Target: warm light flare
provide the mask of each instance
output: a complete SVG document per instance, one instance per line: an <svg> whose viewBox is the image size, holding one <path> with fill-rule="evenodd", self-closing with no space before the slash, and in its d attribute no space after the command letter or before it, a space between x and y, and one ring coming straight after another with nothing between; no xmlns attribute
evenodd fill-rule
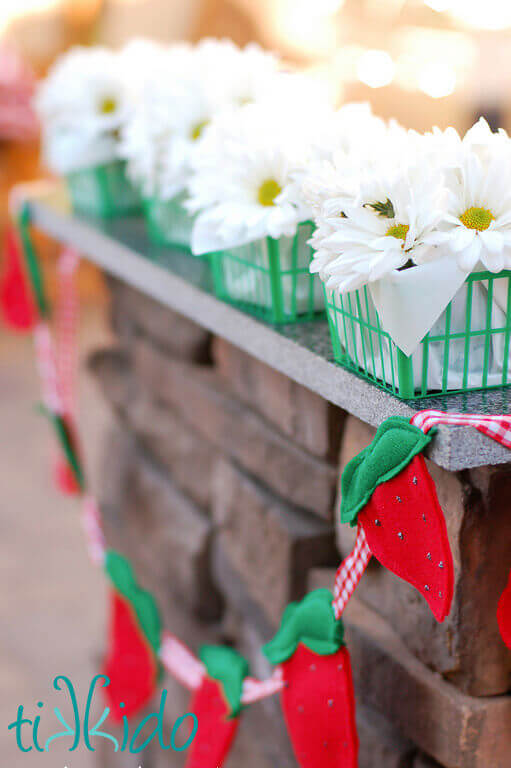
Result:
<svg viewBox="0 0 511 768"><path fill-rule="evenodd" d="M506 0L472 0L424 0L426 5L439 12L447 12L459 22L473 28L491 30L499 30L511 26L511 4Z"/></svg>
<svg viewBox="0 0 511 768"><path fill-rule="evenodd" d="M456 73L452 67L443 63L435 63L424 65L418 76L418 83L420 90L433 98L443 98L449 96L455 91L457 80Z"/></svg>
<svg viewBox="0 0 511 768"><path fill-rule="evenodd" d="M394 78L395 70L395 66L390 54L382 50L366 50L360 57L357 64L357 74L359 79L371 88L379 88L390 84Z"/></svg>
<svg viewBox="0 0 511 768"><path fill-rule="evenodd" d="M337 41L337 33L334 21L336 15L344 4L344 0L274 0L271 6L274 18L274 23L279 35L289 43L303 52L315 56L335 49Z"/></svg>
<svg viewBox="0 0 511 768"><path fill-rule="evenodd" d="M0 34L6 30L13 21L28 15L35 13L40 13L50 11L56 8L61 4L61 0L1 0L0 5Z"/></svg>

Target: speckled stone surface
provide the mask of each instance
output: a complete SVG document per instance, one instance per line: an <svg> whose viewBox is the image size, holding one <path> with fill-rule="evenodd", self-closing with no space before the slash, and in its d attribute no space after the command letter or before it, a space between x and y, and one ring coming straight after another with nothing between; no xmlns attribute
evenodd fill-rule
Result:
<svg viewBox="0 0 511 768"><path fill-rule="evenodd" d="M190 318L371 425L376 426L391 415L412 416L414 412L432 407L453 412L496 414L509 413L511 409L511 387L409 401L403 401L334 363L328 327L326 319L277 327L269 325L215 298L208 261L151 244L147 237L143 219L137 216L108 221L100 221L73 216L56 211L43 197L29 202L34 225L57 239L75 246L81 253L102 268L176 311ZM491 464L503 464L511 461L511 452L472 428L440 427L428 455L434 462L452 471Z"/></svg>

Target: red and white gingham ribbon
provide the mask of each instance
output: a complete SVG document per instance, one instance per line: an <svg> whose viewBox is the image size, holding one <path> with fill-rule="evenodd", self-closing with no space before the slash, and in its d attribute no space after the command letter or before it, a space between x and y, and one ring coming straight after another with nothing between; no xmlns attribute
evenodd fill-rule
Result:
<svg viewBox="0 0 511 768"><path fill-rule="evenodd" d="M189 648L174 635L168 632L163 632L159 656L166 670L186 688L194 692L199 688L206 671L204 666L189 649ZM281 668L277 667L272 676L266 680L261 681L254 678L245 678L241 700L243 704L249 704L263 699L280 691L284 685Z"/></svg>
<svg viewBox="0 0 511 768"><path fill-rule="evenodd" d="M41 382L43 403L49 411L60 416L66 415L74 406L74 373L74 338L76 323L76 298L73 280L73 273L80 259L74 250L66 248L59 261L59 274L61 282L59 293L59 306L57 314L58 355L56 351L48 324L44 322L38 323L34 331L34 338L37 366Z"/></svg>
<svg viewBox="0 0 511 768"><path fill-rule="evenodd" d="M412 424L420 429L425 433L435 426L441 424L447 424L461 426L471 426L508 448L511 448L511 415L490 416L474 414L465 414L449 413L431 409L418 412L411 420Z"/></svg>
<svg viewBox="0 0 511 768"><path fill-rule="evenodd" d="M253 678L247 678L244 680L242 696L241 700L243 704L248 704L256 702L273 695L280 691L284 687L284 683L281 666L278 666L271 677L266 680L261 681Z"/></svg>
<svg viewBox="0 0 511 768"><path fill-rule="evenodd" d="M87 548L91 561L96 565L103 565L105 559L106 545L101 524L101 516L100 511L95 499L91 496L87 494L82 501L82 526L86 534Z"/></svg>
<svg viewBox="0 0 511 768"><path fill-rule="evenodd" d="M47 322L41 322L35 327L34 334L34 338L37 366L41 382L43 405L52 413L59 415L63 415L63 405L59 387L59 383L56 358L50 330Z"/></svg>
<svg viewBox="0 0 511 768"><path fill-rule="evenodd" d="M204 666L187 647L174 635L168 632L163 632L159 655L161 660L167 671L171 674L186 688L193 691L200 687L205 671Z"/></svg>
<svg viewBox="0 0 511 768"><path fill-rule="evenodd" d="M333 607L336 620L341 617L346 605L354 592L368 564L371 557L371 551L368 545L363 527L359 524L357 530L357 535L354 548L350 555L345 558L339 567L335 578Z"/></svg>

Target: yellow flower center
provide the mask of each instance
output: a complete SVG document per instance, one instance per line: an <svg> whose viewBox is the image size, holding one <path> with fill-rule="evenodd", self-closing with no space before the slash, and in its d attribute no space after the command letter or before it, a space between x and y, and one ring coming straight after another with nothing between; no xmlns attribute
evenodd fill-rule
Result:
<svg viewBox="0 0 511 768"><path fill-rule="evenodd" d="M117 108L117 101L113 96L109 96L103 98L100 103L99 108L100 113L105 115L114 113Z"/></svg>
<svg viewBox="0 0 511 768"><path fill-rule="evenodd" d="M258 193L258 202L263 206L271 206L275 205L275 198L281 193L282 189L281 187L275 179L270 178L263 182L259 188Z"/></svg>
<svg viewBox="0 0 511 768"><path fill-rule="evenodd" d="M198 140L201 136L205 127L208 125L209 120L204 120L194 125L191 130L190 136L193 141Z"/></svg>
<svg viewBox="0 0 511 768"><path fill-rule="evenodd" d="M386 233L386 236L393 237L403 240L403 248L405 239L409 230L409 225L398 224L390 227L389 228Z"/></svg>
<svg viewBox="0 0 511 768"><path fill-rule="evenodd" d="M474 207L470 207L459 217L464 226L470 229L475 229L479 231L483 231L488 229L491 223L495 218L489 209Z"/></svg>

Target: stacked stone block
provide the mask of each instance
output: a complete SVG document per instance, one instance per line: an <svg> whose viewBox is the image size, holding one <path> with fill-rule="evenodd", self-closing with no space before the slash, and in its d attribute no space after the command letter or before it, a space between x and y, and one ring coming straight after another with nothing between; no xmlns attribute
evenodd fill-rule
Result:
<svg viewBox="0 0 511 768"><path fill-rule="evenodd" d="M103 484L99 492L109 543L132 558L142 585L156 593L166 626L196 650L202 642L231 642L249 659L253 673L265 678L271 671L259 649L274 633L286 604L318 586L332 587L335 568L353 545L353 530L336 524L338 478L344 465L372 439L373 430L257 360L123 284L111 280L112 320L119 341L114 348L96 352L89 362L117 416L117 425L106 442ZM511 470L484 468L454 475L430 465L446 516L457 571L453 612L443 625L437 625L419 594L373 561L345 614L347 637L353 661L361 751L359 768L504 768L511 765L511 655L498 636L495 609L511 561L510 528ZM292 768L296 767L276 696L248 708L228 768ZM140 762L145 768L179 767L184 756L152 747ZM169 722L188 710L188 695L167 676ZM103 754L99 768L116 764Z"/></svg>

